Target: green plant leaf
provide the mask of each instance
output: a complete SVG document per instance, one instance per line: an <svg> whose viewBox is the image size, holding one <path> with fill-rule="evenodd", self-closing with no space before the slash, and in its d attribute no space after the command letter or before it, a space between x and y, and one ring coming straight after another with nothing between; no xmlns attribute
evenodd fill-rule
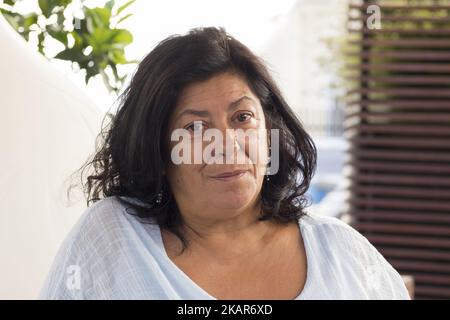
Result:
<svg viewBox="0 0 450 320"><path fill-rule="evenodd" d="M98 28L93 30L95 31L90 35L86 35L86 37L88 44L92 46L94 55L101 55L103 50L107 50L115 33L114 34L114 30L106 29L100 29Z"/></svg>
<svg viewBox="0 0 450 320"><path fill-rule="evenodd" d="M78 32L74 30L75 31L70 32L70 33L74 39L74 43L73 47L80 48L83 46L83 38L82 36L78 34Z"/></svg>
<svg viewBox="0 0 450 320"><path fill-rule="evenodd" d="M92 21L94 29L95 28L108 28L110 23L111 15L111 10L108 8L102 8L99 7L95 8L88 8L86 12L87 18L90 17Z"/></svg>
<svg viewBox="0 0 450 320"><path fill-rule="evenodd" d="M66 18L64 16L64 12L65 11L61 10L57 12L57 21L58 27L59 25L62 29L65 20Z"/></svg>
<svg viewBox="0 0 450 320"><path fill-rule="evenodd" d="M109 92L118 92L127 76L120 76L116 65L138 62L126 60L124 48L133 41L132 35L128 30L111 27L111 20L117 24L129 18L132 14L118 15L135 1L129 1L117 8L114 0L107 1L103 7L90 8L85 5L83 0L79 4L83 14L75 21L73 16L69 17L65 16L65 10L68 5L74 3L73 0L37 0L40 10L36 13L24 15L18 13L11 9L18 0L4 0L5 7L0 8L1 12L17 32L28 41L30 33L36 35L38 41L37 48L44 56L44 43L46 39L55 39L66 47L52 58L73 62L86 72L85 78L86 84L93 77L100 74ZM73 19L74 31L67 31L63 25ZM50 22L49 17L56 18L56 22ZM74 41L69 48L70 36ZM92 51L86 54L91 45ZM39 20L39 26L34 27ZM113 17L112 12L116 12Z"/></svg>
<svg viewBox="0 0 450 320"><path fill-rule="evenodd" d="M38 34L38 51L42 54L44 55L44 46L45 34L42 32Z"/></svg>
<svg viewBox="0 0 450 320"><path fill-rule="evenodd" d="M113 72L113 74L117 81L117 79L120 79L120 77L119 77L116 65L117 64L111 63L109 65Z"/></svg>
<svg viewBox="0 0 450 320"><path fill-rule="evenodd" d="M71 3L72 3L73 0L52 0L55 1L58 6L61 6L65 8L66 7Z"/></svg>
<svg viewBox="0 0 450 320"><path fill-rule="evenodd" d="M37 19L38 19L37 15L34 13L31 14L27 16L24 16L22 21L22 25L25 29L29 29L32 25L37 23Z"/></svg>
<svg viewBox="0 0 450 320"><path fill-rule="evenodd" d="M51 29L49 29L46 31L50 34L49 35L63 44L67 47L68 44L67 33L62 31L55 31Z"/></svg>
<svg viewBox="0 0 450 320"><path fill-rule="evenodd" d="M126 64L127 62L125 55L123 51L124 50L119 50L115 49L117 50L112 50L108 52L108 56L113 63L116 64Z"/></svg>
<svg viewBox="0 0 450 320"><path fill-rule="evenodd" d="M115 0L109 0L111 1L107 1L105 5L105 7L106 7L111 10L112 10L115 4Z"/></svg>
<svg viewBox="0 0 450 320"><path fill-rule="evenodd" d="M8 12L3 12L4 16L11 26L17 31L18 31L19 27L18 19L16 18L17 14L16 13Z"/></svg>
<svg viewBox="0 0 450 320"><path fill-rule="evenodd" d="M70 48L63 50L53 57L56 59L67 60L76 62L80 62L88 60L88 59L79 49L75 48Z"/></svg>
<svg viewBox="0 0 450 320"><path fill-rule="evenodd" d="M8 5L13 6L15 4L16 0L4 0L4 3Z"/></svg>
<svg viewBox="0 0 450 320"><path fill-rule="evenodd" d="M118 24L129 18L129 17L133 15L134 14L129 13L131 14L128 14L118 20L117 24Z"/></svg>
<svg viewBox="0 0 450 320"><path fill-rule="evenodd" d="M131 33L127 30L123 29L115 29L116 31L116 35L115 35L113 40L118 43L125 45L127 45L133 42L133 37Z"/></svg>
<svg viewBox="0 0 450 320"><path fill-rule="evenodd" d="M54 3L52 1L48 0L38 0L38 3L43 15L47 18L51 15Z"/></svg>
<svg viewBox="0 0 450 320"><path fill-rule="evenodd" d="M87 62L84 66L85 72L86 70L85 82L87 85L90 78L94 77L100 73L100 71L97 65L94 63L91 65L88 63L92 61L87 61Z"/></svg>
<svg viewBox="0 0 450 320"><path fill-rule="evenodd" d="M118 8L116 15L118 15L129 6L135 2L135 0L130 0L132 1L129 1L123 5Z"/></svg>
<svg viewBox="0 0 450 320"><path fill-rule="evenodd" d="M29 35L30 31L28 30L21 33L21 34L27 42L28 40L29 42Z"/></svg>

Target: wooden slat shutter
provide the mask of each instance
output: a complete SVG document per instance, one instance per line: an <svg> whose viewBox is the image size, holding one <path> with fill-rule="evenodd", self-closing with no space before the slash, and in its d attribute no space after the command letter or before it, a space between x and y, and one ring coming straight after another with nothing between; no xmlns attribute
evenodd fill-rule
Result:
<svg viewBox="0 0 450 320"><path fill-rule="evenodd" d="M346 133L351 145L349 152L350 186L349 213L352 217L352 225L369 239L386 258L400 273L414 276L416 299L450 299L450 2L420 1L421 5L410 5L381 0L352 2L349 9L349 24L350 38L347 53L348 62L347 77L357 85L348 92L346 112ZM381 29L369 29L365 23L368 16L367 6L371 4L377 4L381 10Z"/></svg>

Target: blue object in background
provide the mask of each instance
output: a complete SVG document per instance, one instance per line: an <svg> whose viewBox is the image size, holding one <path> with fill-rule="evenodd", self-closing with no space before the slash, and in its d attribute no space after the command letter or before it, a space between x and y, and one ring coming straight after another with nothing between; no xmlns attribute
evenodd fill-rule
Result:
<svg viewBox="0 0 450 320"><path fill-rule="evenodd" d="M315 204L322 202L321 201L326 195L330 190L329 188L325 188L318 185L311 184L306 194L310 197L314 205Z"/></svg>

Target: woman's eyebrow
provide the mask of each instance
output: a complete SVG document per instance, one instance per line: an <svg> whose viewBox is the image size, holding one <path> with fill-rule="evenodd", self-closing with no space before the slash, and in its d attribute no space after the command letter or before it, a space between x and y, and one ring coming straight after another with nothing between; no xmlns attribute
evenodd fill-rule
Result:
<svg viewBox="0 0 450 320"><path fill-rule="evenodd" d="M177 116L177 120L179 119L183 116L187 114L203 117L209 117L210 115L209 111L203 110L189 109L185 109ZM247 100L254 102L255 101L251 98L247 96L243 96L238 99L230 103L228 107L230 109L232 109L238 106L242 101Z"/></svg>
<svg viewBox="0 0 450 320"><path fill-rule="evenodd" d="M204 110L186 109L185 109L177 116L175 121L178 121L182 116L190 114L191 115L202 117L209 117L210 115L210 113L208 111Z"/></svg>
<svg viewBox="0 0 450 320"><path fill-rule="evenodd" d="M232 109L239 105L242 101L247 100L252 101L250 102L254 102L255 101L251 98L247 96L242 96L242 97L230 103L228 108L231 109Z"/></svg>

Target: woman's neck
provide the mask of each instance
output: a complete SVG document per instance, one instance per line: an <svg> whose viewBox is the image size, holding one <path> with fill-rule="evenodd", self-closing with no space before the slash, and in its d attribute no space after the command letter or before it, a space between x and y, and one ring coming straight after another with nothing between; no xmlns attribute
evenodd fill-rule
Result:
<svg viewBox="0 0 450 320"><path fill-rule="evenodd" d="M214 220L200 219L198 220L194 219L184 218L183 232L189 243L189 250L194 250L203 253L220 260L232 260L244 256L250 256L262 252L271 241L275 232L279 229L280 225L272 220L260 221L260 206L251 210L244 211L227 219L218 219Z"/></svg>

